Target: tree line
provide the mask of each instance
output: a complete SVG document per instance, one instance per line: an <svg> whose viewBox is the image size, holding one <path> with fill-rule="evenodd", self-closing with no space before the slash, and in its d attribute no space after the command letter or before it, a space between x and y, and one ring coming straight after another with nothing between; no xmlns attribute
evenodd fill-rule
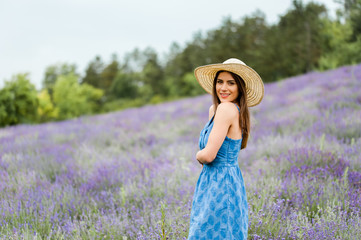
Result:
<svg viewBox="0 0 361 240"><path fill-rule="evenodd" d="M191 40L182 47L177 43L173 43L164 59L160 59L158 53L150 47L143 50L137 48L123 56L120 61L115 54L107 64L99 55L89 62L83 75L78 72L75 64L64 63L48 66L45 71L41 90L37 91L26 74L17 74L10 79L0 91L0 126L14 125L21 123L34 123L74 118L82 115L99 113L117 110L129 107L135 107L150 103L157 103L182 97L195 96L204 93L194 78L193 71L197 66L220 62L232 57L240 58L259 73L264 82L272 82L288 77L316 70L325 70L361 62L361 0L339 0L340 7L334 19L329 16L326 7L322 4L312 2L305 4L300 0L294 0L290 9L274 24L267 24L265 13L258 11L237 21L226 17L219 27L204 33L200 31L194 34Z"/></svg>

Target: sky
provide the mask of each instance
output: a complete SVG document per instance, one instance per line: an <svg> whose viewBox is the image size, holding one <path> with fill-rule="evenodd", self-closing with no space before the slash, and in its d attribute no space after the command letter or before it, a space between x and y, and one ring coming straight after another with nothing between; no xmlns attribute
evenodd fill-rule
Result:
<svg viewBox="0 0 361 240"><path fill-rule="evenodd" d="M0 0L0 87L15 74L22 73L29 73L31 82L39 89L47 66L62 63L76 64L78 72L83 75L88 64L92 60L98 55L107 63L111 60L112 55L116 53L120 61L125 54L137 48L142 50L149 46L155 49L161 56L167 53L172 43L176 42L182 47L193 38L193 34L199 31L204 33L220 26L224 17L230 17L236 21L252 14L258 9L265 13L267 22L271 24L278 22L280 16L287 12L291 8L292 0L177 0L49 0ZM315 0L314 2L323 3L329 11L332 17L339 5L332 0ZM304 4L311 1L303 0Z"/></svg>

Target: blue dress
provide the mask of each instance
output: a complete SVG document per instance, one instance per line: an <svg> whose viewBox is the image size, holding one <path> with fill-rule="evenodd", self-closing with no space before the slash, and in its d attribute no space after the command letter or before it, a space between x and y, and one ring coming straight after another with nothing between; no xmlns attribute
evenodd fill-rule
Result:
<svg viewBox="0 0 361 240"><path fill-rule="evenodd" d="M246 240L248 229L248 210L247 199L244 182L238 163L238 157L242 140L237 138L237 140L226 137L213 162L209 164L204 164L202 171L197 182L193 198L189 231L188 240L198 240L203 239L208 240L213 239ZM207 123L201 132L199 140L199 146L201 150L207 145L208 138L213 126L213 116Z"/></svg>

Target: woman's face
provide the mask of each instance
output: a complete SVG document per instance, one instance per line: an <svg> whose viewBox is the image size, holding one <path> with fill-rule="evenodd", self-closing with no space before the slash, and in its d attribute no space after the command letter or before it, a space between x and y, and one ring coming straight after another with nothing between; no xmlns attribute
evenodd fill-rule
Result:
<svg viewBox="0 0 361 240"><path fill-rule="evenodd" d="M237 84L235 80L229 72L221 72L216 80L216 92L219 99L221 103L226 102L234 102L237 98L239 93L238 90Z"/></svg>

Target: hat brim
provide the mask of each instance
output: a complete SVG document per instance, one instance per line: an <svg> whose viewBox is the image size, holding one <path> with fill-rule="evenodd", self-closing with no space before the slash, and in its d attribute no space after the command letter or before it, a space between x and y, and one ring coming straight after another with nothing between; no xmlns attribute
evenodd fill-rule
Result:
<svg viewBox="0 0 361 240"><path fill-rule="evenodd" d="M222 63L218 64L213 64L197 67L194 72L197 80L203 89L210 94L212 94L213 82L217 72L222 70L232 72L240 76L244 80L246 88L247 99L247 103L248 107L254 106L260 103L263 98L264 94L264 85L262 80L258 73L250 67L246 65L235 63Z"/></svg>

